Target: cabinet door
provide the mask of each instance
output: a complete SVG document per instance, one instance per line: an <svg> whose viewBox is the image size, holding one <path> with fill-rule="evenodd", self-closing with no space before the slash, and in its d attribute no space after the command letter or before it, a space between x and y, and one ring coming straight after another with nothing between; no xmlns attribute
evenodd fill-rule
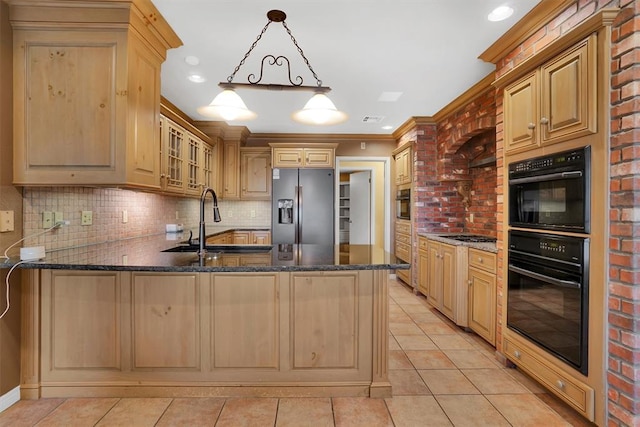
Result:
<svg viewBox="0 0 640 427"><path fill-rule="evenodd" d="M270 231L252 231L251 234L251 244L266 245L271 244L271 235Z"/></svg>
<svg viewBox="0 0 640 427"><path fill-rule="evenodd" d="M429 270L428 259L428 252L425 248L424 250L418 250L418 289L423 295L428 296L429 289L428 286L428 274Z"/></svg>
<svg viewBox="0 0 640 427"><path fill-rule="evenodd" d="M240 153L241 159L241 199L264 200L271 200L271 155L270 150L250 151L241 149Z"/></svg>
<svg viewBox="0 0 640 427"><path fill-rule="evenodd" d="M223 158L224 158L223 173L223 198L230 199L239 199L239 171L240 167L239 158L239 143L236 141L224 141Z"/></svg>
<svg viewBox="0 0 640 427"><path fill-rule="evenodd" d="M358 317L365 314L359 312L359 285L365 286L359 283L357 273L322 275L299 273L292 276L292 307L293 329L292 333L293 355L293 369L355 368L358 360L358 325Z"/></svg>
<svg viewBox="0 0 640 427"><path fill-rule="evenodd" d="M449 317L450 319L455 320L456 294L457 275L456 270L456 250L454 246L445 244L441 244L440 252L442 292L442 304L441 309L442 313Z"/></svg>
<svg viewBox="0 0 640 427"><path fill-rule="evenodd" d="M185 186L184 171L185 167L184 162L185 139L186 135L184 130L172 121L164 117L162 123L163 141L163 150L162 154L163 160L163 181L162 190L177 193L184 193Z"/></svg>
<svg viewBox="0 0 640 427"><path fill-rule="evenodd" d="M537 75L533 72L504 90L504 132L505 150L509 153L527 150L537 146L537 142L536 133L540 131L537 123L538 99L538 94Z"/></svg>
<svg viewBox="0 0 640 427"><path fill-rule="evenodd" d="M299 167L303 167L303 148L283 148L279 147L272 150L273 160L272 158L274 168Z"/></svg>
<svg viewBox="0 0 640 427"><path fill-rule="evenodd" d="M200 308L201 304L197 273L173 274L134 273L132 277L132 321L133 369L168 368L175 370L188 370L200 368Z"/></svg>
<svg viewBox="0 0 640 427"><path fill-rule="evenodd" d="M570 50L541 68L541 144L545 145L596 132L597 97L596 74L596 49L595 36L591 36Z"/></svg>
<svg viewBox="0 0 640 427"><path fill-rule="evenodd" d="M401 154L400 162L401 160L402 166L403 174L401 178L401 184L410 184L412 180L412 172L411 151L409 148L404 151Z"/></svg>
<svg viewBox="0 0 640 427"><path fill-rule="evenodd" d="M214 370L226 368L240 368L261 370L279 368L279 344L280 325L279 282L277 274L257 274L243 275L239 273L227 274L221 273L214 276L211 291L212 365Z"/></svg>
<svg viewBox="0 0 640 427"><path fill-rule="evenodd" d="M121 301L122 286L118 272L76 272L60 270L43 270L42 275L42 319L46 319L41 325L42 354L40 359L42 368L42 379L49 381L80 380L90 374L94 378L109 379L122 368L122 324Z"/></svg>
<svg viewBox="0 0 640 427"><path fill-rule="evenodd" d="M202 162L201 173L201 177L200 181L207 187L214 189L216 192L216 185L214 169L214 150L212 146L204 142L201 145L201 158Z"/></svg>
<svg viewBox="0 0 640 427"><path fill-rule="evenodd" d="M495 276L474 268L469 268L469 327L475 332L489 342L490 344L495 345L496 300L496 281Z"/></svg>
<svg viewBox="0 0 640 427"><path fill-rule="evenodd" d="M303 162L305 167L332 168L334 167L334 154L335 150L332 148L304 148L304 157Z"/></svg>
<svg viewBox="0 0 640 427"><path fill-rule="evenodd" d="M202 149L203 141L188 132L186 134L186 156L185 163L186 171L185 194L198 195L202 192L201 169L203 161L202 156Z"/></svg>
<svg viewBox="0 0 640 427"><path fill-rule="evenodd" d="M233 234L233 244L247 244L251 243L250 240L250 236L251 232L249 231L234 231Z"/></svg>
<svg viewBox="0 0 640 427"><path fill-rule="evenodd" d="M427 248L427 300L436 308L440 310L442 303L442 286L441 273L440 250L440 243L429 241Z"/></svg>

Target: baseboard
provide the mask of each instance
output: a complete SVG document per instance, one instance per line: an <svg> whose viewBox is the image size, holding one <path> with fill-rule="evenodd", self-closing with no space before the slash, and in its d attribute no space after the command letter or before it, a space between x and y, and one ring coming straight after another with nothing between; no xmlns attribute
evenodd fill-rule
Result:
<svg viewBox="0 0 640 427"><path fill-rule="evenodd" d="M20 400L20 387L16 386L15 388L6 393L0 397L0 412L2 412Z"/></svg>

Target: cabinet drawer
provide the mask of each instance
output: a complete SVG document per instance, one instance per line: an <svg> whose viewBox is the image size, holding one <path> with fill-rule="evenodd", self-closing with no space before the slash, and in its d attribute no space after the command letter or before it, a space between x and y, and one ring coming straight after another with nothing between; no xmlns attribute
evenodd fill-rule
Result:
<svg viewBox="0 0 640 427"><path fill-rule="evenodd" d="M495 273L496 269L496 254L472 248L470 248L468 254L469 261L469 265L486 271L491 273Z"/></svg>
<svg viewBox="0 0 640 427"><path fill-rule="evenodd" d="M397 271L396 269L396 276L400 279L406 283L410 285L411 283L411 278L410 280L411 274L411 269L407 270L402 270L398 269Z"/></svg>
<svg viewBox="0 0 640 427"><path fill-rule="evenodd" d="M407 222L396 221L395 227L395 231L397 235L398 233L402 234L406 234L410 235L411 233L411 223Z"/></svg>
<svg viewBox="0 0 640 427"><path fill-rule="evenodd" d="M428 239L424 237L419 237L418 240L418 249L421 250L426 251L427 249L428 243Z"/></svg>
<svg viewBox="0 0 640 427"><path fill-rule="evenodd" d="M395 255L402 260L409 263L411 262L411 246L407 244L399 242L396 242L395 247Z"/></svg>
<svg viewBox="0 0 640 427"><path fill-rule="evenodd" d="M400 242L405 244L409 244L411 243L411 239L410 235L397 233L396 236L396 242Z"/></svg>
<svg viewBox="0 0 640 427"><path fill-rule="evenodd" d="M527 372L551 391L572 406L591 421L594 421L594 390L590 387L563 372L559 369L527 349L505 337L504 342L504 351L506 356L517 365Z"/></svg>

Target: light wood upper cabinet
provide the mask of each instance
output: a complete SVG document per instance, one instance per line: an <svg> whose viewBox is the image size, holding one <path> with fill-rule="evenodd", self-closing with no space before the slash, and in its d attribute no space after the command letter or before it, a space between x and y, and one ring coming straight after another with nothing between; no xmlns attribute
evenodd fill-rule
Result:
<svg viewBox="0 0 640 427"><path fill-rule="evenodd" d="M272 166L275 168L334 168L335 164L335 149L338 144L309 144L305 147L300 144L276 143L270 143L272 150Z"/></svg>
<svg viewBox="0 0 640 427"><path fill-rule="evenodd" d="M533 72L504 89L504 126L505 146L508 153L524 151L540 146L553 144L597 132L597 111L596 36L592 35L557 57L547 62Z"/></svg>
<svg viewBox="0 0 640 427"><path fill-rule="evenodd" d="M395 178L395 184L400 185L411 184L412 180L412 161L411 146L401 149L401 151L394 152Z"/></svg>
<svg viewBox="0 0 640 427"><path fill-rule="evenodd" d="M271 176L271 150L267 148L240 148L240 167L241 199L264 200L271 200L271 187L272 183Z"/></svg>
<svg viewBox="0 0 640 427"><path fill-rule="evenodd" d="M223 146L223 183L222 198L227 199L240 199L240 185L239 181L240 171L240 145L239 141L224 141Z"/></svg>
<svg viewBox="0 0 640 427"><path fill-rule="evenodd" d="M205 185L210 186L214 185L214 149L210 144L167 117L161 116L161 190L172 193L199 196Z"/></svg>
<svg viewBox="0 0 640 427"><path fill-rule="evenodd" d="M150 1L122 2L114 8L125 13L116 13L112 4L106 6L81 4L71 5L65 1L37 2L16 0L11 2L10 20L13 27L14 123L14 184L19 185L117 185L145 188L160 188L160 162L158 153L160 98L160 67L165 58L167 49L180 46L181 42ZM143 16L154 16L153 20L142 20Z"/></svg>

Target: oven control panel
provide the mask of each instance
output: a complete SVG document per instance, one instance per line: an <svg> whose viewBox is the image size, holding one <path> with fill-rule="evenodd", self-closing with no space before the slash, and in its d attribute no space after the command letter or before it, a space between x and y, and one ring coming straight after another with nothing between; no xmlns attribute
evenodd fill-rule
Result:
<svg viewBox="0 0 640 427"><path fill-rule="evenodd" d="M525 161L514 163L509 165L509 172L511 175L516 174L520 174L524 172L532 172L555 168L563 168L572 165L581 165L585 163L586 156L588 155L590 146L583 149L563 152L552 155L530 159Z"/></svg>
<svg viewBox="0 0 640 427"><path fill-rule="evenodd" d="M542 240L539 245L540 249L544 254L544 252L557 253L566 253L567 245L558 242Z"/></svg>

